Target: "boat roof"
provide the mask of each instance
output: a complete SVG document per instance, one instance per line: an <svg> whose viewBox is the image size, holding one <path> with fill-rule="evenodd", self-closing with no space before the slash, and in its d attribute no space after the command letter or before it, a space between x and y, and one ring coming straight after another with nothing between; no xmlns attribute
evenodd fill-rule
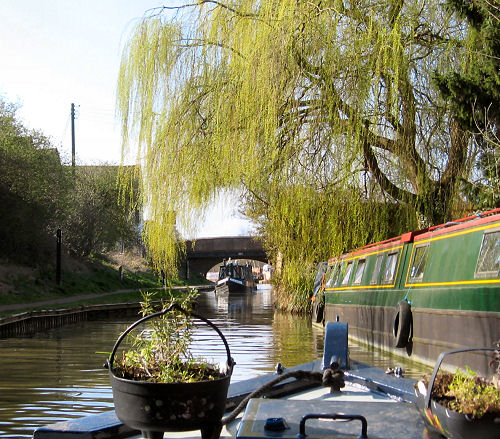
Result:
<svg viewBox="0 0 500 439"><path fill-rule="evenodd" d="M415 236L414 241L418 241L441 235L448 234L467 229L474 228L479 228L486 225L497 222L500 222L500 208L482 213L480 213L457 220L449 222L436 226L431 227L422 231L417 235Z"/></svg>

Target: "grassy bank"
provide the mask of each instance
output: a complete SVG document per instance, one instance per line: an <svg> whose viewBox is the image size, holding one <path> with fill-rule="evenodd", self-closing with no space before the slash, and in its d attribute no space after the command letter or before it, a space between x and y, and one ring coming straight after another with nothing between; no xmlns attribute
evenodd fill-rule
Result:
<svg viewBox="0 0 500 439"><path fill-rule="evenodd" d="M119 267L99 260L91 260L84 264L80 263L78 269L63 269L61 275L61 283L57 285L55 271L48 269L4 265L2 278L0 286L0 305L19 303L27 303L64 297L107 292L124 289L132 289L150 287L156 287L160 285L157 276L151 271L132 272L122 268L123 277L119 276Z"/></svg>
<svg viewBox="0 0 500 439"><path fill-rule="evenodd" d="M120 254L116 253L90 258L86 261L66 259L63 267L60 286L56 284L56 274L54 268L37 268L10 264L6 261L0 261L0 316L4 316L30 310L43 309L58 309L93 304L132 302L141 301L141 291L161 287L161 282L157 274L150 269L143 258L133 254ZM188 283L194 285L211 284L204 279L190 279ZM182 286L188 284L182 281L173 281L172 286ZM51 302L49 306L39 302ZM14 310L13 305L18 305Z"/></svg>
<svg viewBox="0 0 500 439"><path fill-rule="evenodd" d="M45 301L54 300L54 301L84 295L97 295L96 300L124 300L118 295L108 296L103 295L101 299L97 298L100 294L123 290L136 290L161 286L158 277L153 271L149 270L143 259L131 254L109 254L109 255L81 260L65 258L61 274L61 284L56 284L56 273L54 267L32 267L10 264L6 261L0 261L0 307L7 305L20 304L26 304L24 310L37 309L32 304ZM10 311L3 311L2 315L8 314Z"/></svg>

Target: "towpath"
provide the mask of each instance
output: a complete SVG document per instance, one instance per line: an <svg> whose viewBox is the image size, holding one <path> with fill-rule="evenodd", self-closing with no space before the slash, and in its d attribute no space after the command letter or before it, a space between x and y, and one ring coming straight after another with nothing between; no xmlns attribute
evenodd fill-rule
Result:
<svg viewBox="0 0 500 439"><path fill-rule="evenodd" d="M137 291L141 289L123 289L110 292L91 294L73 296L54 299L35 302L11 304L5 305L0 305L0 312L21 310L26 308L74 303L75 302L79 302L91 299ZM209 285L201 285L197 286L190 286L190 288L199 290L200 291L213 289L213 286ZM176 286L171 288L174 290L181 290L187 288L184 286ZM160 290L161 288L155 288Z"/></svg>

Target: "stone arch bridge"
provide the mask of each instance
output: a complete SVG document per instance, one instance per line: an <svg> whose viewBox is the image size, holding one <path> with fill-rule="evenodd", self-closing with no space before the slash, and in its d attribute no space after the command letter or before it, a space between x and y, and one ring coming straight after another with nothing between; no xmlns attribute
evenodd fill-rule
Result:
<svg viewBox="0 0 500 439"><path fill-rule="evenodd" d="M249 259L256 260L266 263L268 259L260 240L250 236L238 236L236 237L228 237L202 238L191 241L186 241L186 256L180 268L180 275L186 279L194 275L204 278L206 274L213 266L230 258L234 260L240 259L242 260Z"/></svg>

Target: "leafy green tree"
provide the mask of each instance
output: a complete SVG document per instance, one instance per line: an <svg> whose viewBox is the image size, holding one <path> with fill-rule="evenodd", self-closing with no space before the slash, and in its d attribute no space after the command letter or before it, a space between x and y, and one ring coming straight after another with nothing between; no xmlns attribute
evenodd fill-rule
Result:
<svg viewBox="0 0 500 439"><path fill-rule="evenodd" d="M66 198L69 182L67 173L61 165L57 151L40 132L26 129L16 116L16 106L0 100L0 243L0 254L14 261L36 265L55 258L55 232L59 225Z"/></svg>
<svg viewBox="0 0 500 439"><path fill-rule="evenodd" d="M85 257L94 254L98 254L114 248L118 242L128 242L136 244L140 239L138 226L140 221L139 213L120 203L119 190L117 185L118 167L106 165L98 166L80 166L76 168L71 204L68 209L64 225L64 244L72 254Z"/></svg>
<svg viewBox="0 0 500 439"><path fill-rule="evenodd" d="M466 40L470 52L467 61L460 70L449 72L445 74L437 74L435 79L442 94L450 103L457 119L464 129L472 133L477 151L475 156L476 166L470 180L463 180L463 189L473 207L483 209L500 207L500 141L499 137L500 119L500 3L492 0L449 0L448 5L461 19L466 19L469 24Z"/></svg>
<svg viewBox="0 0 500 439"><path fill-rule="evenodd" d="M148 242L160 265L175 260L175 223L170 216L175 212L177 222L199 220L192 210L204 207L222 189L243 191L241 209L259 225L271 252L282 255L291 272L283 274L286 283L300 285L302 276L315 262L348 247L365 244L367 238L385 238L386 227L374 230L374 225L402 206L407 206L406 227L417 218L422 226L447 221L457 202L458 179L468 174L469 138L441 101L431 79L433 73L460 63L465 49L460 45L464 28L435 0L330 1L302 2L294 0L245 0L223 1L203 0L174 8L159 8L138 24L124 52L119 81L119 99L125 148L138 144L136 152L143 169L142 193L151 218L147 231ZM319 236L313 249L310 237ZM324 214L315 216L312 205Z"/></svg>

